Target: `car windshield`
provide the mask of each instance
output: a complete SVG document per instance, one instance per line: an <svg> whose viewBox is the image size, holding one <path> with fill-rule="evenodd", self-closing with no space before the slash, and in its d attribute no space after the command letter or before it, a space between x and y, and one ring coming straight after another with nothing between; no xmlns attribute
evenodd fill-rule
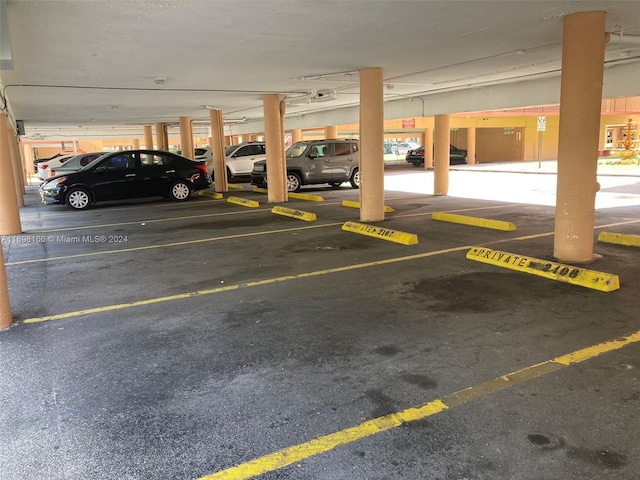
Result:
<svg viewBox="0 0 640 480"><path fill-rule="evenodd" d="M225 148L225 156L227 157L231 155L238 147L237 145L233 145Z"/></svg>
<svg viewBox="0 0 640 480"><path fill-rule="evenodd" d="M196 148L194 154L196 156L206 155L207 151L207 149L205 148Z"/></svg>
<svg viewBox="0 0 640 480"><path fill-rule="evenodd" d="M306 150L309 144L306 142L299 142L294 144L287 149L285 153L285 157L289 158L293 158L300 157Z"/></svg>
<svg viewBox="0 0 640 480"><path fill-rule="evenodd" d="M99 160L100 160L107 155L108 155L112 152L106 152L105 154L100 156L81 168L80 169L79 171L84 170L86 170L90 168L95 164L97 164Z"/></svg>

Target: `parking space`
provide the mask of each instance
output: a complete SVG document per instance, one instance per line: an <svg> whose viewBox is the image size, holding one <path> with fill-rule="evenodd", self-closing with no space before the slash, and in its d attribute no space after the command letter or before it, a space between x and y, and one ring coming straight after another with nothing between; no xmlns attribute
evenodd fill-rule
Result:
<svg viewBox="0 0 640 480"><path fill-rule="evenodd" d="M637 249L599 243L593 269L619 274L622 288L608 294L468 261L464 256L471 246L484 246L549 260L553 249L554 207L504 200L432 196L422 191L418 188L387 190L385 203L395 210L378 226L417 234L420 243L408 246L343 231L345 221L358 221L359 210L342 206L342 200L358 201L358 191L348 187L304 189L324 197L324 202L289 201L286 206L315 213L317 221L307 222L272 214L265 195L246 189L232 193L262 203L251 209L202 196L180 204L155 200L103 205L81 212L37 204L32 190L22 211L23 240L5 237L3 244L15 325L0 336L0 401L6 406L0 417L0 439L5 447L0 478L159 478L364 479L444 479L635 478L640 468L640 449L635 438L640 360ZM621 204L597 211L595 234L609 226L631 233L640 228L636 205ZM432 212L448 212L515 222L516 231L498 231L431 220ZM389 187L403 174L407 185L416 171L390 172ZM558 357L589 348L575 363L558 361ZM637 194L620 185L626 200ZM478 184L486 181L488 173L476 172ZM606 342L626 338L619 346Z"/></svg>

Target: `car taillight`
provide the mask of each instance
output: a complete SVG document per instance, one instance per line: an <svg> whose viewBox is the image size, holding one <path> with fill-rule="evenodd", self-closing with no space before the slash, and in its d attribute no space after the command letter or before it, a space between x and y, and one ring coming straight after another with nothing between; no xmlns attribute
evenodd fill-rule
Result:
<svg viewBox="0 0 640 480"><path fill-rule="evenodd" d="M49 176L52 177L56 175L56 174L55 170L51 169L49 172Z"/></svg>
<svg viewBox="0 0 640 480"><path fill-rule="evenodd" d="M44 170L46 170L48 168L48 164L43 164L38 166L40 167L40 168Z"/></svg>
<svg viewBox="0 0 640 480"><path fill-rule="evenodd" d="M196 165L196 168L202 171L205 176L205 178L208 174L208 173L207 169L205 165Z"/></svg>

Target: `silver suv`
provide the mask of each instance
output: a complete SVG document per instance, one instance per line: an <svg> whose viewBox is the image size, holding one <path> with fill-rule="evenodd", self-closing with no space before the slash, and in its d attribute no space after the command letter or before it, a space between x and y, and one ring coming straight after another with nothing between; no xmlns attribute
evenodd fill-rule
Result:
<svg viewBox="0 0 640 480"><path fill-rule="evenodd" d="M302 185L327 183L332 186L338 186L345 182L349 181L353 188L359 188L360 181L359 172L359 149L357 140L315 140L298 142L294 144L286 150L286 169L287 191L292 192L298 191ZM261 187L267 187L266 160L256 162L251 173L251 183Z"/></svg>

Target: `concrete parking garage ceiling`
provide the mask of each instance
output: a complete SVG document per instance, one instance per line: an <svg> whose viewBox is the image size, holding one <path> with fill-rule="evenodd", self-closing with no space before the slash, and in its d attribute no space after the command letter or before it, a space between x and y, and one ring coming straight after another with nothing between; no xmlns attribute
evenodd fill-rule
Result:
<svg viewBox="0 0 640 480"><path fill-rule="evenodd" d="M615 33L606 50L604 98L640 95L640 4L636 1L525 1L283 0L176 0L50 1L2 0L0 79L12 120L24 120L27 138L142 137L142 126L159 122L176 124L180 116L192 117L196 134L207 134L210 107L222 108L228 134L257 133L262 131L262 98L264 93L277 93L287 101L285 128L308 128L358 122L359 69L380 66L384 73L385 118L389 119L558 103L559 97L563 17L574 12L606 10L606 30Z"/></svg>

